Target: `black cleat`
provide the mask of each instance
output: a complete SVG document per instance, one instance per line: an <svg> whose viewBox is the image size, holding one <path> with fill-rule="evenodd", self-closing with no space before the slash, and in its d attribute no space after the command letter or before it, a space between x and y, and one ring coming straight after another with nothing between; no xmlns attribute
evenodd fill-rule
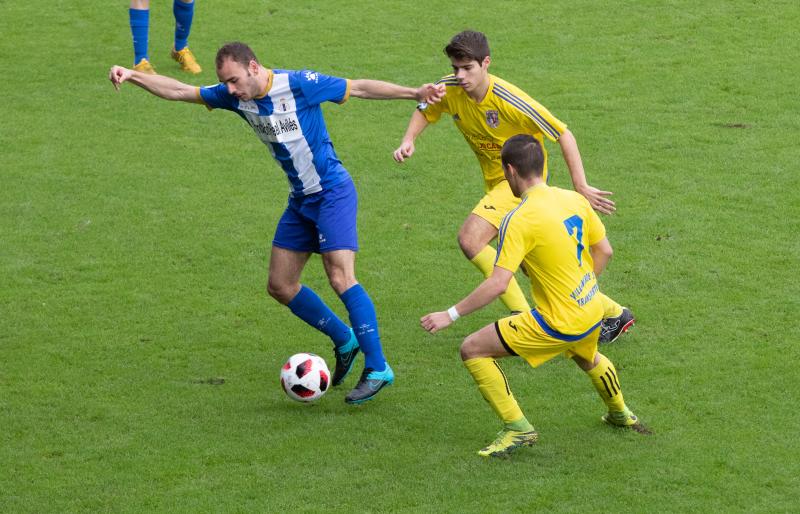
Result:
<svg viewBox="0 0 800 514"><path fill-rule="evenodd" d="M345 398L345 402L349 404L360 404L372 398L384 387L390 385L394 382L394 374L387 362L385 371L378 372L370 368L365 368L357 385Z"/></svg>
<svg viewBox="0 0 800 514"><path fill-rule="evenodd" d="M601 325L601 330L598 342L601 344L612 343L618 339L621 335L629 330L635 324L635 319L631 311L627 308L623 307L623 310L620 316L611 318L603 319Z"/></svg>
<svg viewBox="0 0 800 514"><path fill-rule="evenodd" d="M336 361L334 373L332 379L332 386L339 386L350 372L353 366L360 349L358 342L353 332L351 330L351 339L343 346L334 348L335 360Z"/></svg>

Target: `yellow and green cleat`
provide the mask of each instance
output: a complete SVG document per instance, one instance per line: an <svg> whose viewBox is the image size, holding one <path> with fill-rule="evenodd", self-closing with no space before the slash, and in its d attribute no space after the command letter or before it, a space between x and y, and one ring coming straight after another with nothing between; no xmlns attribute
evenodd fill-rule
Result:
<svg viewBox="0 0 800 514"><path fill-rule="evenodd" d="M478 455L485 457L503 457L508 455L512 452L521 447L532 446L538 441L539 434L534 430L524 432L507 429L499 431L497 438L489 445L478 451Z"/></svg>
<svg viewBox="0 0 800 514"><path fill-rule="evenodd" d="M651 435L652 431L640 422L638 418L627 408L622 412L609 412L603 415L601 419L605 423L616 427L630 429L638 433L645 435Z"/></svg>
<svg viewBox="0 0 800 514"><path fill-rule="evenodd" d="M180 64L183 71L194 74L198 74L203 71L197 62L195 57L188 47L185 47L177 52L174 48L171 51L171 57Z"/></svg>

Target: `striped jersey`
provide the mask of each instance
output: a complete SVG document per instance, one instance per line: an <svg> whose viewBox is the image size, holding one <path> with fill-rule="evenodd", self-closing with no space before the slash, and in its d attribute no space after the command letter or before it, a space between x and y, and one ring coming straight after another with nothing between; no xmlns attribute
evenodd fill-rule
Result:
<svg viewBox="0 0 800 514"><path fill-rule="evenodd" d="M291 195L297 197L312 194L329 188L349 178L348 173L337 156L326 128L320 104L326 101L344 103L349 97L349 80L327 76L314 71L270 70L267 88L262 96L249 100L241 100L228 93L226 86L222 83L212 86L199 88L200 99L210 108L221 108L235 112L245 119L269 150L287 176Z"/></svg>
<svg viewBox="0 0 800 514"><path fill-rule="evenodd" d="M529 277L536 310L549 327L562 334L572 335L583 333L602 319L603 307L597 296L599 290L590 248L606 237L605 227L587 200L578 193L540 183L523 193L520 205L506 215L499 229L496 266L515 272L523 261Z"/></svg>
<svg viewBox="0 0 800 514"><path fill-rule="evenodd" d="M543 144L544 137L556 142L566 129L566 125L556 118L546 109L517 87L493 75L489 75L490 83L488 91L481 103L475 102L461 87L453 74L441 78L438 82L446 85L446 93L441 102L425 106L421 111L429 123L436 123L444 112L449 113L460 131L480 162L486 192L504 179L500 155L504 142L513 136L522 133L531 135L539 141L543 148L545 160L543 177L547 180L547 154Z"/></svg>

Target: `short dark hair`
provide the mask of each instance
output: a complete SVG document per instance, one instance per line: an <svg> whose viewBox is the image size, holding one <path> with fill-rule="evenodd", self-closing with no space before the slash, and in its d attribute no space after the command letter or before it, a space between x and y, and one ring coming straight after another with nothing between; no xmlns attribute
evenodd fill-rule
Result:
<svg viewBox="0 0 800 514"><path fill-rule="evenodd" d="M251 61L259 62L251 48L247 44L236 41L234 42L227 43L218 50L216 57L216 67L220 69L225 60L229 59L233 61L241 64L247 67Z"/></svg>
<svg viewBox="0 0 800 514"><path fill-rule="evenodd" d="M533 176L543 176L544 157L541 145L534 137L528 134L518 134L508 139L503 146L501 153L501 161L504 168L511 164L522 178L529 178Z"/></svg>
<svg viewBox="0 0 800 514"><path fill-rule="evenodd" d="M466 59L481 62L490 54L489 44L487 38L483 33L471 30L466 30L454 35L444 50L445 53L448 57L461 60Z"/></svg>

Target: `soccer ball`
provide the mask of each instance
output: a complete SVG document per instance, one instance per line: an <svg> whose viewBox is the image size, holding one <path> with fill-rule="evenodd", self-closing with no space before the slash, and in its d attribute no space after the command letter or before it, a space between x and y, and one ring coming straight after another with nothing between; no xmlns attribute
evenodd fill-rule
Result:
<svg viewBox="0 0 800 514"><path fill-rule="evenodd" d="M323 396L330 386L330 373L324 359L314 354L308 353L299 353L291 356L281 369L280 379L282 388L291 399L302 402L312 402Z"/></svg>

